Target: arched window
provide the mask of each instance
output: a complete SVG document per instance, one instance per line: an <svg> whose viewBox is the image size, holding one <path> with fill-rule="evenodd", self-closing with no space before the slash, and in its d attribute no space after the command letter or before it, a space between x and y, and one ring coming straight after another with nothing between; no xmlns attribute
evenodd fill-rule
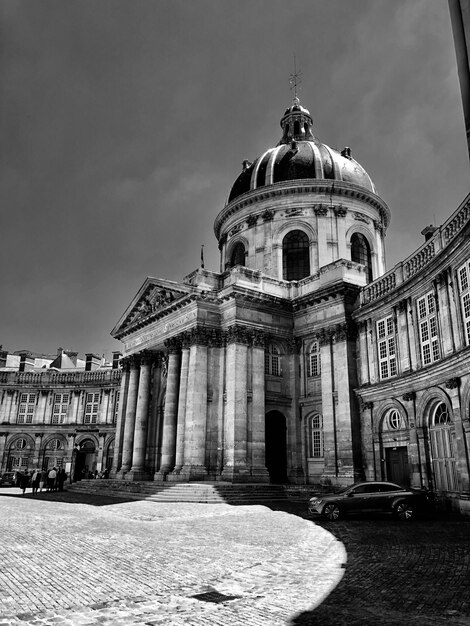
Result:
<svg viewBox="0 0 470 626"><path fill-rule="evenodd" d="M307 355L307 377L315 377L321 375L320 347L318 342L314 342L311 346L308 354Z"/></svg>
<svg viewBox="0 0 470 626"><path fill-rule="evenodd" d="M280 351L275 345L271 344L266 348L265 353L265 373L269 375L276 376L281 376L281 362Z"/></svg>
<svg viewBox="0 0 470 626"><path fill-rule="evenodd" d="M58 439L51 439L53 440L49 441L46 447L47 449L52 450L58 450L63 449L63 446L60 440Z"/></svg>
<svg viewBox="0 0 470 626"><path fill-rule="evenodd" d="M365 266L367 282L371 282L373 280L372 269L371 250L368 242L364 235L358 233L354 233L351 238L351 260L354 262L359 263Z"/></svg>
<svg viewBox="0 0 470 626"><path fill-rule="evenodd" d="M445 403L441 402L435 407L434 412L432 418L432 426L446 425L451 424L451 419L447 407Z"/></svg>
<svg viewBox="0 0 470 626"><path fill-rule="evenodd" d="M21 450L26 448L27 443L25 439L21 438L15 441L15 447L17 450Z"/></svg>
<svg viewBox="0 0 470 626"><path fill-rule="evenodd" d="M242 242L238 242L233 249L230 259L230 267L233 267L237 265L245 266L245 248Z"/></svg>
<svg viewBox="0 0 470 626"><path fill-rule="evenodd" d="M309 243L308 236L302 231L296 230L288 233L283 240L283 278L288 281L295 280L300 280L310 275L309 250Z"/></svg>
<svg viewBox="0 0 470 626"><path fill-rule="evenodd" d="M309 418L308 426L309 428L308 438L309 446L309 458L316 458L323 457L323 438L322 417L317 414Z"/></svg>
<svg viewBox="0 0 470 626"><path fill-rule="evenodd" d="M294 136L296 136L300 135L300 123L299 121L295 121L294 124Z"/></svg>

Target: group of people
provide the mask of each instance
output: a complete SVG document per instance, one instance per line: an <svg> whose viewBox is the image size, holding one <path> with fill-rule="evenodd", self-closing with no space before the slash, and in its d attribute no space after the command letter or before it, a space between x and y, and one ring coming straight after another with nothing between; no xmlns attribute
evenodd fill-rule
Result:
<svg viewBox="0 0 470 626"><path fill-rule="evenodd" d="M93 471L89 470L87 466L84 466L86 467L82 469L80 478L83 479L101 479L101 478L105 479L109 477L109 470L110 469L106 468L101 472L97 470Z"/></svg>
<svg viewBox="0 0 470 626"><path fill-rule="evenodd" d="M44 470L36 469L30 473L27 469L25 472L17 471L16 478L16 485L22 489L23 494L25 493L27 488L30 487L33 495L43 491L64 491L64 484L67 478L67 474L63 468L58 468L54 467L49 470L42 469Z"/></svg>

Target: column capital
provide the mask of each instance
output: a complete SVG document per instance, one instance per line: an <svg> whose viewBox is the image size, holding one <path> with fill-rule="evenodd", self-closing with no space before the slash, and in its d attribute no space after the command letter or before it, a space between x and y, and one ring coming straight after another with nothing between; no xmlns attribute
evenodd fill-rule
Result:
<svg viewBox="0 0 470 626"><path fill-rule="evenodd" d="M181 347L181 341L180 336L175 336L177 337L172 337L164 341L164 344L168 354L176 353L180 351Z"/></svg>
<svg viewBox="0 0 470 626"><path fill-rule="evenodd" d="M261 348L265 349L266 339L266 333L263 331L259 329L251 329L250 334L251 346Z"/></svg>
<svg viewBox="0 0 470 626"><path fill-rule="evenodd" d="M361 411L363 412L367 410L372 410L373 406L373 403L371 402L362 402L361 405Z"/></svg>
<svg viewBox="0 0 470 626"><path fill-rule="evenodd" d="M138 354L133 354L128 357L129 359L129 368L132 369L138 369L140 366L140 355Z"/></svg>
<svg viewBox="0 0 470 626"><path fill-rule="evenodd" d="M296 337L292 337L287 340L287 349L289 354L299 354L301 349L302 344L302 340L300 338Z"/></svg>
<svg viewBox="0 0 470 626"><path fill-rule="evenodd" d="M157 354L151 351L145 350L140 353L140 364L141 366L146 365L150 365L154 362Z"/></svg>
<svg viewBox="0 0 470 626"><path fill-rule="evenodd" d="M403 394L402 399L405 401L411 401L415 399L416 397L416 392L412 391L410 392L405 392L407 393Z"/></svg>
<svg viewBox="0 0 470 626"><path fill-rule="evenodd" d="M460 379L459 377L455 377L445 381L445 387L448 389L455 389L459 387L460 385Z"/></svg>
<svg viewBox="0 0 470 626"><path fill-rule="evenodd" d="M245 326L238 325L234 325L227 329L225 335L227 344L238 343L248 345L250 342L250 338L248 330Z"/></svg>

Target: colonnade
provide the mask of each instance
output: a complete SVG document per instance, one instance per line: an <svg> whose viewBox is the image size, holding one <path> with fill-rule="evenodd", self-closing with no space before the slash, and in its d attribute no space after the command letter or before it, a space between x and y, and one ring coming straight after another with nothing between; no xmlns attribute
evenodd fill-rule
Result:
<svg viewBox="0 0 470 626"><path fill-rule="evenodd" d="M225 331L197 327L165 341L163 350L144 351L125 358L122 362L123 370L113 464L111 476L128 480L150 480L183 481L221 478L225 480L245 482L270 481L265 465L265 386L264 355L266 336L262 331L236 325Z"/></svg>

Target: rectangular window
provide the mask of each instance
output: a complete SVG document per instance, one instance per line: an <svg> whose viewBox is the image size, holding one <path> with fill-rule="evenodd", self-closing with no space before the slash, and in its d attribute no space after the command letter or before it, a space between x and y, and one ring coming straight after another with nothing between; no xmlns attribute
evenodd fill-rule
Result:
<svg viewBox="0 0 470 626"><path fill-rule="evenodd" d="M425 296L417 301L417 308L419 319L419 338L423 365L428 365L440 359L440 345L438 333L438 326L434 293L430 292Z"/></svg>
<svg viewBox="0 0 470 626"><path fill-rule="evenodd" d="M396 349L395 324L392 316L389 316L377 322L378 353L380 377L382 379L386 379L397 375Z"/></svg>
<svg viewBox="0 0 470 626"><path fill-rule="evenodd" d="M17 419L17 423L32 423L36 404L36 394L24 393L20 395L20 403L18 411Z"/></svg>
<svg viewBox="0 0 470 626"><path fill-rule="evenodd" d="M307 373L308 377L313 377L320 376L321 372L320 348L318 343L314 343L311 348L308 354L307 369Z"/></svg>
<svg viewBox="0 0 470 626"><path fill-rule="evenodd" d="M466 344L470 346L470 261L468 261L458 270L459 282L459 292L461 304L461 308L463 320L465 340Z"/></svg>
<svg viewBox="0 0 470 626"><path fill-rule="evenodd" d="M96 424L97 420L99 405L99 401L100 393L86 393L86 399L84 421L85 424Z"/></svg>
<svg viewBox="0 0 470 626"><path fill-rule="evenodd" d="M62 394L55 394L52 415L52 424L61 424L65 422L68 410L69 402L69 393L64 393Z"/></svg>

